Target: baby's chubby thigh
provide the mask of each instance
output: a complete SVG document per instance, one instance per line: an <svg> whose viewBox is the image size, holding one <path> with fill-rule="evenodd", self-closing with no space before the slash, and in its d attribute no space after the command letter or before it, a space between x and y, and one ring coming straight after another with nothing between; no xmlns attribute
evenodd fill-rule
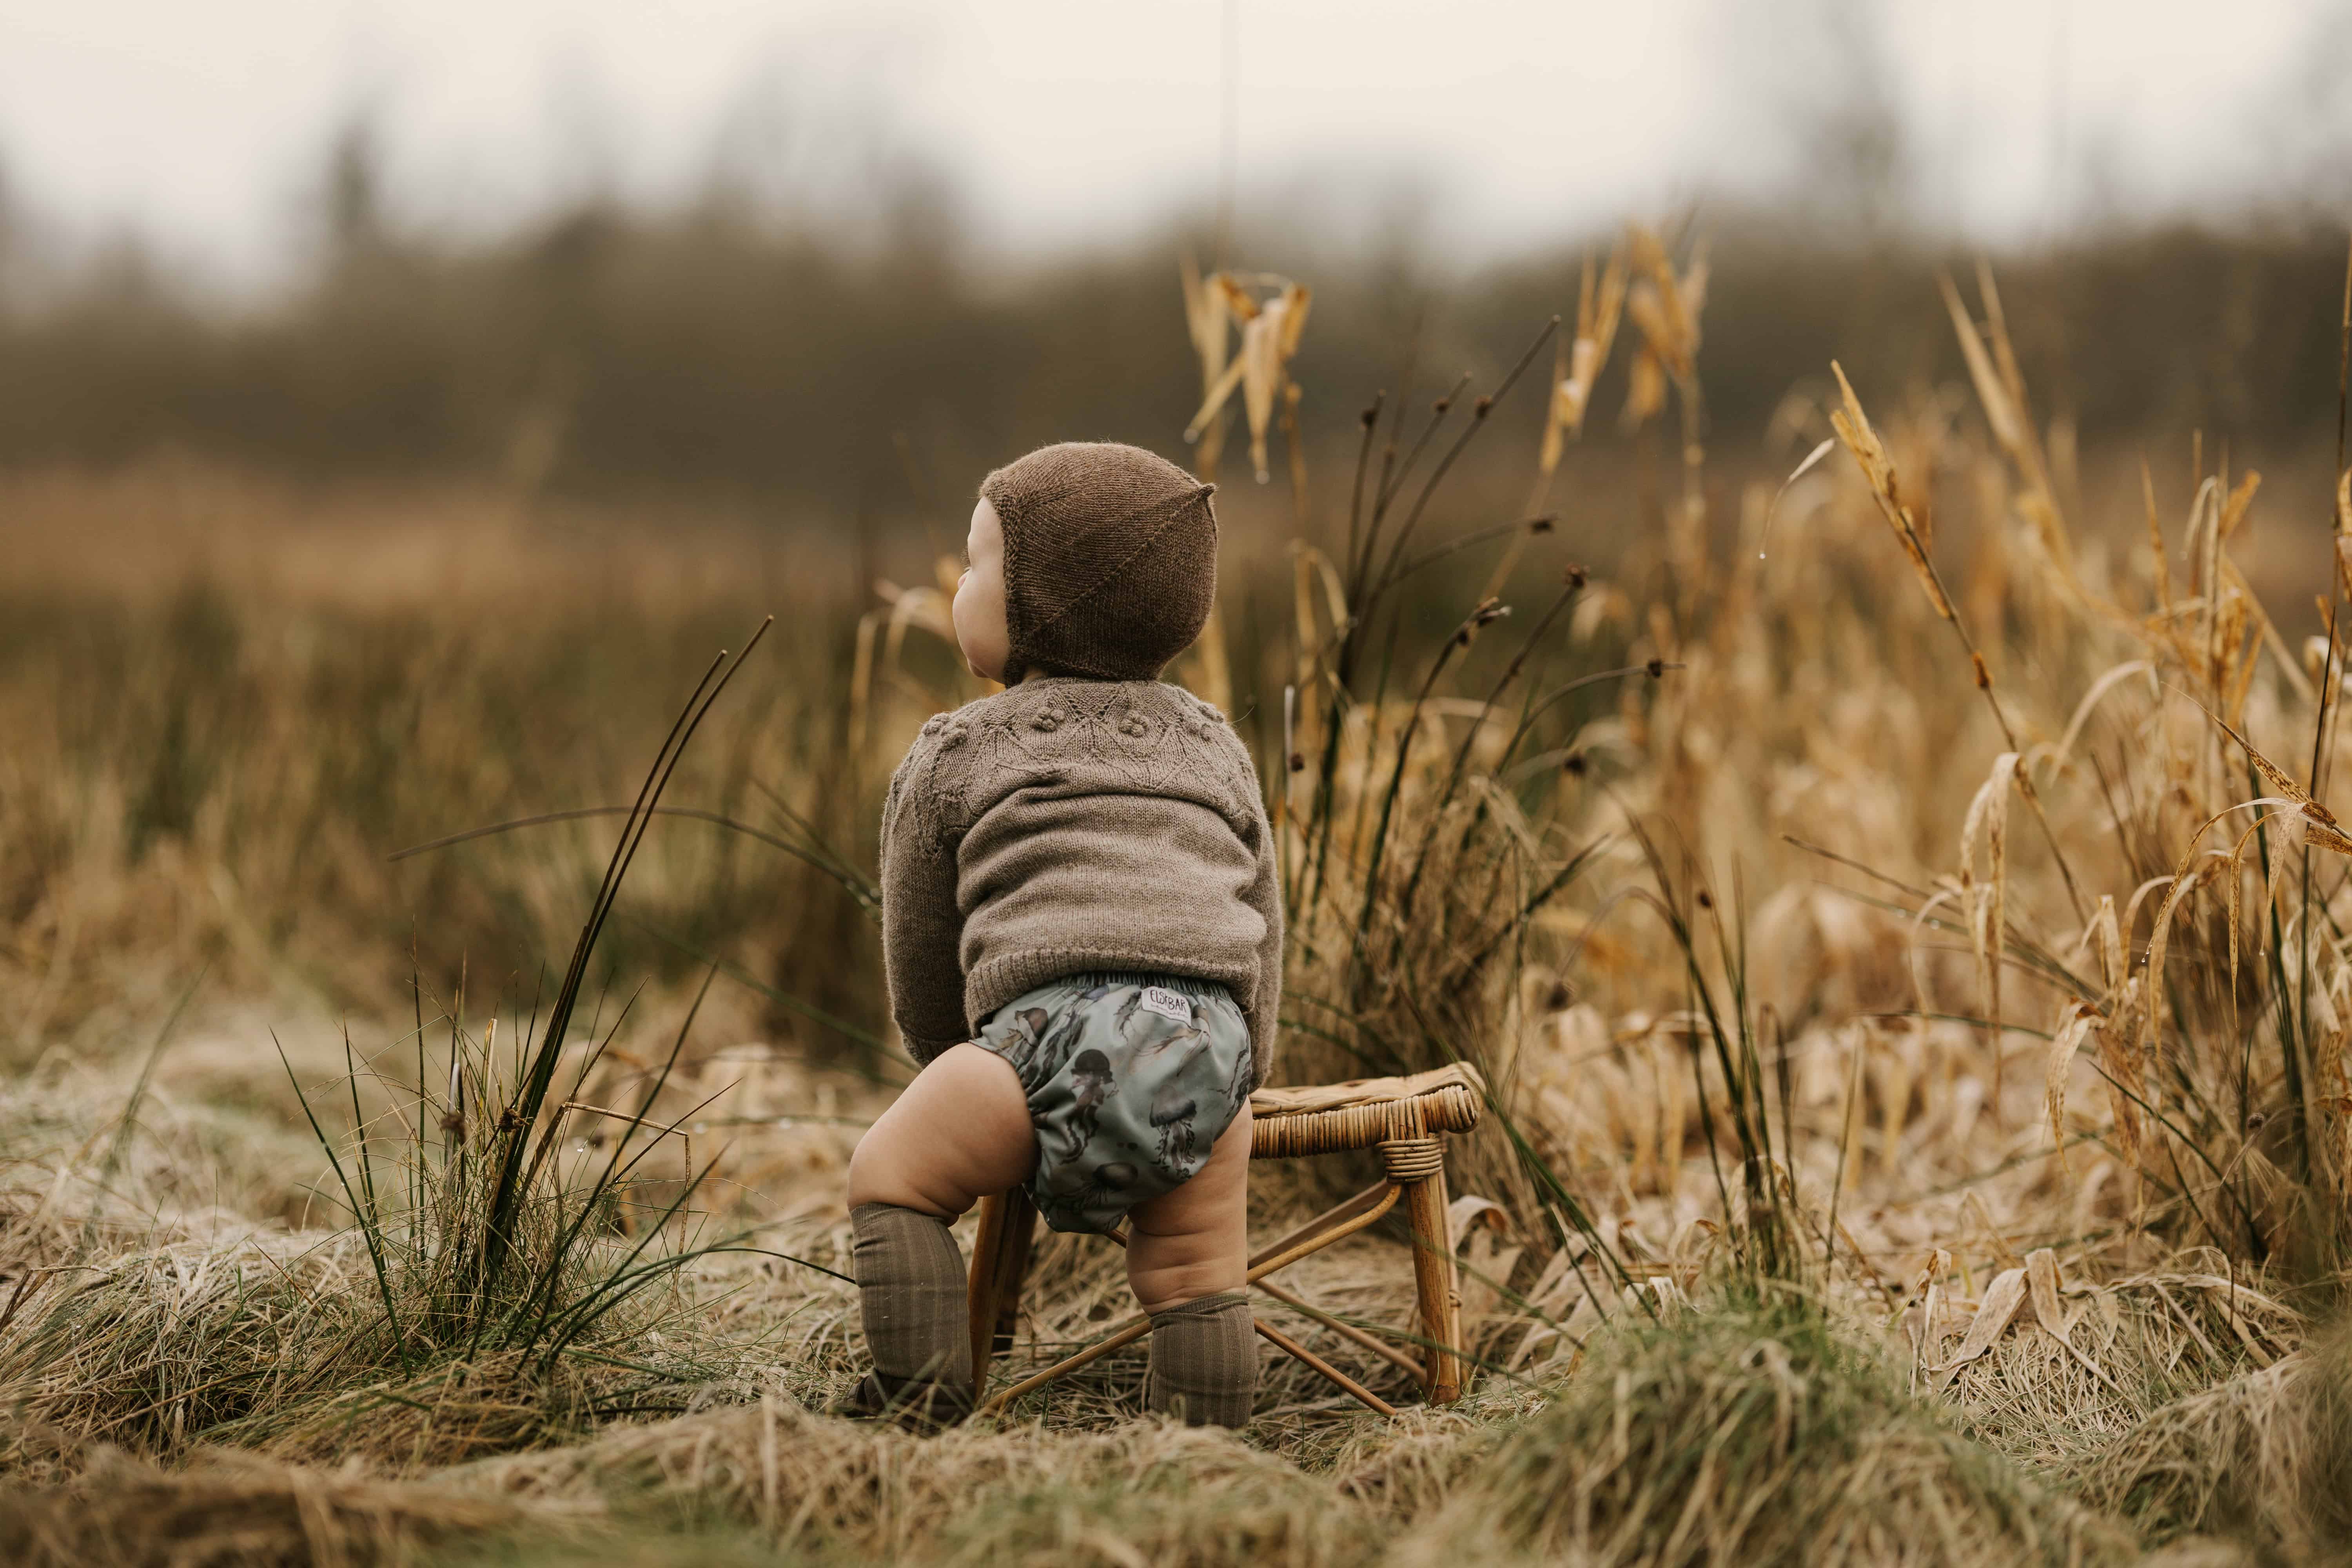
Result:
<svg viewBox="0 0 2352 1568"><path fill-rule="evenodd" d="M974 1044L964 1042L937 1056L862 1137L850 1160L848 1201L852 1207L869 1203L887 1204L952 1220L981 1199L1025 1183L1036 1163L1038 1147L1026 1097L1014 1069L1003 1058Z"/></svg>
<svg viewBox="0 0 2352 1568"><path fill-rule="evenodd" d="M1131 1289L1146 1311L1158 1311L1202 1296L1245 1288L1248 1255L1246 1229L1247 1175L1253 1141L1252 1113L1246 1100L1213 1147L1203 1167L1183 1184L1131 1209L1127 1262Z"/></svg>

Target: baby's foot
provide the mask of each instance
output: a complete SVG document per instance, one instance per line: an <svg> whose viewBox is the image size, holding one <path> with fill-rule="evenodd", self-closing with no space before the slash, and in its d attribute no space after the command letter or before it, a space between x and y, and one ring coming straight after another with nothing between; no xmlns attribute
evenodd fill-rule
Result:
<svg viewBox="0 0 2352 1568"><path fill-rule="evenodd" d="M828 1413L851 1419L888 1421L919 1436L931 1436L962 1421L972 1412L970 1392L958 1384L929 1379L901 1377L877 1373L867 1373Z"/></svg>

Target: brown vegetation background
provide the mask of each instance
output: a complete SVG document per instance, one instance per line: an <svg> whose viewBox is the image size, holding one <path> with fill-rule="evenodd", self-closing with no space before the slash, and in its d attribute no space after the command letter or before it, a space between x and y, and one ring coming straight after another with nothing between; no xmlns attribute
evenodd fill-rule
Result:
<svg viewBox="0 0 2352 1568"><path fill-rule="evenodd" d="M1177 279L1207 226L1016 268L972 265L952 207L913 187L857 234L721 200L667 213L597 205L486 240L415 232L386 214L363 139L335 154L316 264L281 294L236 307L186 294L134 252L59 277L18 269L0 324L0 1552L33 1562L668 1561L1363 1563L2130 1562L2201 1533L2232 1538L2196 1562L2335 1561L2351 1426L2338 1310L2352 1176L2352 896L2333 818L2296 793L2342 767L2338 475L2346 237L2292 218L2094 233L1988 261L1884 224L1713 208L1473 271L1408 238L1359 251L1266 226L1225 257L1312 285L1296 440L1255 485L1236 428L1217 470L1226 546L1220 625L1174 673L1234 712L1283 817L1296 924L1283 1075L1308 1080L1474 1060L1496 1085L1487 1124L1453 1148L1475 1398L1381 1423L1276 1360L1248 1441L1132 1423L1138 1361L1111 1357L1014 1426L921 1444L820 1414L858 1365L840 1194L846 1150L908 1068L892 1048L865 900L880 788L914 725L979 691L940 636L940 595L980 474L1041 440L1121 437L1177 455L1202 388ZM394 858L483 824L624 806L695 679L771 614L776 624L686 755L630 871L564 1034L537 1035L620 820L580 815ZM1553 316L1576 334L1588 260L1635 282L1586 421L1545 485ZM1012 1361L1036 1365L1124 1310L1108 1248L1052 1241ZM1402 1243L1370 1234L1302 1271L1316 1300L1411 1342ZM493 1194L531 1052L564 1070L529 1179ZM1253 1180L1260 1228L1320 1206L1349 1173L1286 1167ZM1627 363L1678 372L1628 428ZM1318 1338L1354 1373L1406 1400L1395 1366ZM484 1262L497 1212L522 1215L502 1284ZM1413 476L1350 498L1360 449ZM1353 548L1375 510L1391 553Z"/></svg>
<svg viewBox="0 0 2352 1568"><path fill-rule="evenodd" d="M372 138L354 130L327 160L316 252L280 292L234 309L177 289L162 261L132 247L0 295L0 459L14 465L115 466L168 449L310 480L495 477L597 502L708 508L837 532L857 521L930 519L1005 455L1076 434L1167 445L1198 402L1171 276L1180 252L1312 279L1318 296L1299 367L1318 447L1351 428L1355 396L1497 374L1532 322L1571 305L1578 266L1608 235L1465 270L1441 235L1402 220L1351 246L1276 215L1254 218L1235 256L1217 257L1213 224L1176 221L1136 242L1020 263L981 263L953 195L913 175L866 198L878 218L852 226L719 193L679 209L593 202L488 238L435 233L386 211ZM2337 229L2305 212L2280 209L2137 227L2117 220L1992 258L2013 296L2012 332L2044 406L2094 449L2197 428L2260 464L2297 458L2333 437ZM1934 305L1937 271L1972 266L1978 247L1929 238L1902 217L1899 192L1864 187L1842 199L1888 210L1874 223L1823 216L1817 205L1694 205L1669 226L1706 236L1712 266L1706 327L1706 439L1734 461L1758 457L1791 388L1822 385L1830 358L1874 386L1948 384L1962 368ZM34 277L29 246L15 268L0 227L0 279Z"/></svg>

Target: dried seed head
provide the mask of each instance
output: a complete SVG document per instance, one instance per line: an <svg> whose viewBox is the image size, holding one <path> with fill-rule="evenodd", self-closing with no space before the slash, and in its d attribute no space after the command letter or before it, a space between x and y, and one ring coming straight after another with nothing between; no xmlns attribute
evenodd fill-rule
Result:
<svg viewBox="0 0 2352 1568"><path fill-rule="evenodd" d="M1830 414L1832 427L1857 461L1883 516L1895 533L1921 584L1940 618L1957 623L1957 616L1928 558L1919 527L1899 493L1895 466L1839 364L1832 360L1832 367L1840 389L1842 405Z"/></svg>
<svg viewBox="0 0 2352 1568"><path fill-rule="evenodd" d="M1528 524L1528 530L1531 534L1540 535L1551 533L1556 524L1556 518L1547 515L1531 520Z"/></svg>
<svg viewBox="0 0 2352 1568"><path fill-rule="evenodd" d="M1986 663L1980 653L1971 651L1971 657L1976 685L1980 689L1989 689L1991 684L1991 679Z"/></svg>
<svg viewBox="0 0 2352 1568"><path fill-rule="evenodd" d="M1570 751L1563 761L1563 771L1571 776L1580 778L1587 773L1589 764L1585 754L1580 751Z"/></svg>
<svg viewBox="0 0 2352 1568"><path fill-rule="evenodd" d="M1654 679L1661 678L1664 669L1664 662L1662 658L1653 657L1644 667L1647 674Z"/></svg>
<svg viewBox="0 0 2352 1568"><path fill-rule="evenodd" d="M1711 910L1715 907L1710 892L1702 888L1696 892L1696 902L1699 908L1706 910Z"/></svg>
<svg viewBox="0 0 2352 1568"><path fill-rule="evenodd" d="M1379 411L1377 405L1365 408L1360 415L1360 422L1362 426L1369 429L1373 426L1377 419Z"/></svg>
<svg viewBox="0 0 2352 1568"><path fill-rule="evenodd" d="M1289 771L1294 773L1302 772L1306 765L1306 760L1302 752L1295 751L1289 754L1288 764Z"/></svg>
<svg viewBox="0 0 2352 1568"><path fill-rule="evenodd" d="M1587 570L1582 564L1570 564L1564 573L1564 580L1569 587L1581 589L1589 581Z"/></svg>
<svg viewBox="0 0 2352 1568"><path fill-rule="evenodd" d="M1545 1010L1557 1013L1567 1010L1573 1003L1573 994L1565 982L1556 980L1545 996Z"/></svg>
<svg viewBox="0 0 2352 1568"><path fill-rule="evenodd" d="M1482 601L1473 613L1472 624L1482 627L1509 615L1510 607L1491 597Z"/></svg>
<svg viewBox="0 0 2352 1568"><path fill-rule="evenodd" d="M1483 419L1490 411L1493 405L1493 398L1489 395L1480 395L1474 405L1474 417Z"/></svg>

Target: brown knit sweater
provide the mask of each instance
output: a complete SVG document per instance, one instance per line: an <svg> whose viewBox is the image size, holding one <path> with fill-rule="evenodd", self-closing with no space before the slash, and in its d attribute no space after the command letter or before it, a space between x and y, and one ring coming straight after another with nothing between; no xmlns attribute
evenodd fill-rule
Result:
<svg viewBox="0 0 2352 1568"><path fill-rule="evenodd" d="M1041 677L929 721L893 777L883 816L881 857L885 960L896 1023L919 1064L971 1036L988 1015L1029 990L1064 975L1092 971L1143 971L1223 983L1250 1019L1256 1081L1263 1081L1271 1057L1282 976L1283 923L1275 845L1248 752L1216 708L1170 684Z"/></svg>

